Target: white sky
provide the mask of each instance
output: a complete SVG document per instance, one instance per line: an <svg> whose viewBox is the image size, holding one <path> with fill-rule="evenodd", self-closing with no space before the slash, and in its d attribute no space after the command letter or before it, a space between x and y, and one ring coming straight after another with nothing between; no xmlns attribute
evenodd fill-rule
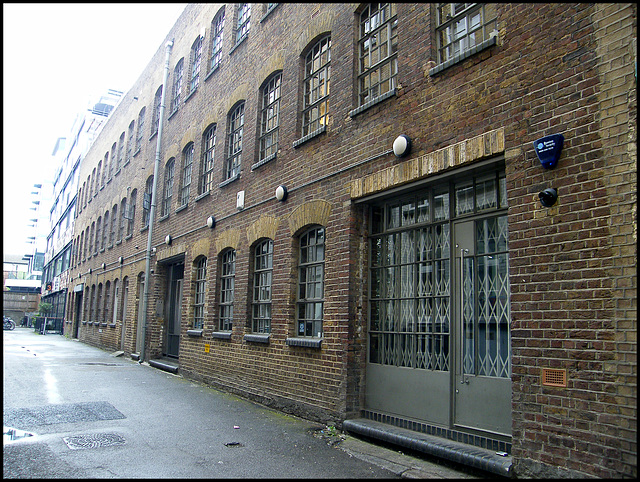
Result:
<svg viewBox="0 0 640 482"><path fill-rule="evenodd" d="M51 179L54 172L51 155L58 137L67 137L76 114L88 108L89 101L111 89L127 92L146 66L187 4L143 4L62 4L4 3L3 9L3 254L22 255L33 252L33 245L26 245L27 236L35 236L34 228L28 228L29 221L36 214L31 210L33 185Z"/></svg>

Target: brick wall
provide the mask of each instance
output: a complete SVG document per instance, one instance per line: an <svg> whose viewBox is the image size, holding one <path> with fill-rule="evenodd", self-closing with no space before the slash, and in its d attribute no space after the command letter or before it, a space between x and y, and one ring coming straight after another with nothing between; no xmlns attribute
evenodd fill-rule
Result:
<svg viewBox="0 0 640 482"><path fill-rule="evenodd" d="M636 171L635 41L635 6L618 4L498 4L498 43L432 76L436 55L433 25L435 7L429 4L398 4L398 83L395 95L352 117L356 100L355 4L281 4L265 17L265 5L253 4L250 35L235 47L235 6L227 4L222 65L211 73L207 68L212 22L221 5L189 5L165 39L172 39L166 105L170 105L173 68L184 57L183 102L176 113L166 111L158 176L158 207L163 193L164 167L171 156L176 158L173 205L168 216L155 222L147 336L147 358L162 355L165 329L166 264L184 258L180 373L305 417L336 423L363 410L368 318L367 206L354 201L492 159L504 159L508 196L512 333L513 470L521 476L593 475L603 477L635 476L636 464ZM75 264L69 289L129 277L129 301L126 312L125 352L135 353L139 302L138 275L144 271L148 230L141 227L142 195L147 178L153 173L157 138L149 133L154 95L163 80L164 43L110 118L81 166L80 179L86 178L145 105L147 113L142 149L78 211L73 239L134 189L138 191L133 235ZM286 345L296 332L297 234L314 223L326 227L324 334L320 349ZM304 49L328 31L332 39L332 83L327 131L293 148L302 136L300 122ZM263 235L274 241L272 330L268 344L243 340L250 331L251 247ZM275 159L258 167L259 89L270 74L282 70L279 148ZM217 339L219 256L228 247L236 250L234 317L231 339ZM244 143L241 176L222 184L229 111L240 101L245 101ZM194 293L194 262L199 255L208 257L205 325L202 336L191 336ZM204 130L214 122L217 128L213 191L199 197L197 190ZM560 161L554 170L544 170L536 158L532 142L551 133L562 133L566 140ZM81 325L80 340L119 350L121 319L115 326ZM183 148L192 141L195 147L190 199L186 208L178 208ZM196 92L188 96L190 47L203 28L205 35L200 83ZM406 134L414 141L411 155L401 162L389 152L397 135ZM543 386L542 368L567 370L567 388ZM551 208L541 207L537 194L546 187L558 188L559 202ZM285 202L275 200L275 188L283 183L290 193ZM245 192L245 209L236 209L237 192ZM205 224L210 215L217 219L213 230Z"/></svg>

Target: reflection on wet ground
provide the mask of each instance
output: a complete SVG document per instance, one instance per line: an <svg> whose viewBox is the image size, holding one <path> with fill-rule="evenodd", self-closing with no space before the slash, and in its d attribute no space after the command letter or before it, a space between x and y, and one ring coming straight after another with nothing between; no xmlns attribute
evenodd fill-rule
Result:
<svg viewBox="0 0 640 482"><path fill-rule="evenodd" d="M35 434L33 433L9 427L3 426L3 445L13 441L22 439L22 438L34 436Z"/></svg>

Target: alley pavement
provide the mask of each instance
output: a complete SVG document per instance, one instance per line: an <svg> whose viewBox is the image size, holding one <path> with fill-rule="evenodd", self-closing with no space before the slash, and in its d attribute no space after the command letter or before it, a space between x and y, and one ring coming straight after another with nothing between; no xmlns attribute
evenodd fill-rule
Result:
<svg viewBox="0 0 640 482"><path fill-rule="evenodd" d="M3 478L486 478L470 472L345 435L330 427L284 414L236 396L106 351L55 334L39 335L27 327L3 332Z"/></svg>

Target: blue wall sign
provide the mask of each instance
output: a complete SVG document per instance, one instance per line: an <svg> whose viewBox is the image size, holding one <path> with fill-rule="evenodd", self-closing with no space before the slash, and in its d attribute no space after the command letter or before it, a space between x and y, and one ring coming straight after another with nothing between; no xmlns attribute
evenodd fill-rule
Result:
<svg viewBox="0 0 640 482"><path fill-rule="evenodd" d="M556 166L562 150L564 139L563 134L555 134L539 139L534 142L534 148L539 159L543 167L550 170Z"/></svg>

